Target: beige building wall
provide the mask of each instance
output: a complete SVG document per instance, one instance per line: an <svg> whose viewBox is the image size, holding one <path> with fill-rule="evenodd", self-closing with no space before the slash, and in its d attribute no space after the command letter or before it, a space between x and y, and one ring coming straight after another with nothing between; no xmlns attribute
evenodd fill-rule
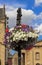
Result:
<svg viewBox="0 0 42 65"><path fill-rule="evenodd" d="M30 50L22 50L21 53L25 53L25 64L23 64L23 60L22 63L22 65L38 65L42 65L42 41L38 41L40 42L36 42L38 43L34 45L36 46L34 47ZM16 65L18 65L18 62L16 61L15 60L16 57L18 61L17 52L13 57L12 62L14 63L11 65L15 65L16 62ZM38 53L40 54L37 54Z"/></svg>
<svg viewBox="0 0 42 65"><path fill-rule="evenodd" d="M41 65L42 65L42 41L41 41L37 43L34 48L33 48L29 51L30 53L30 61L31 65L36 65L38 63ZM35 54L38 53L40 54ZM29 65L30 65L30 64L29 63Z"/></svg>
<svg viewBox="0 0 42 65"><path fill-rule="evenodd" d="M21 55L22 53L21 57L22 61L21 59L21 65L26 65L28 61L28 52L27 54L28 50L27 51L25 50L21 50ZM18 65L18 53L15 53L12 59L12 65ZM24 54L24 59L23 57Z"/></svg>
<svg viewBox="0 0 42 65"><path fill-rule="evenodd" d="M5 23L4 25L5 20L3 19L4 20L0 20L0 57L1 65L5 65L5 50L4 41L5 29Z"/></svg>
<svg viewBox="0 0 42 65"><path fill-rule="evenodd" d="M4 21L0 22L0 43L4 44L3 43L4 41L5 29L5 24L1 22L3 22Z"/></svg>
<svg viewBox="0 0 42 65"><path fill-rule="evenodd" d="M0 55L1 65L5 65L5 47L4 46L0 44Z"/></svg>
<svg viewBox="0 0 42 65"><path fill-rule="evenodd" d="M41 65L42 65L42 41L38 42L35 46L36 47L34 47L30 50L28 50L26 54L28 54L27 57L26 61L28 62L25 64L28 65L36 65L38 63ZM39 53L39 55L35 54L38 53ZM37 59L38 56L39 59ZM27 60L27 59L28 59L29 60Z"/></svg>
<svg viewBox="0 0 42 65"><path fill-rule="evenodd" d="M17 53L15 54L14 55L12 59L12 65L15 65L13 64L18 65L18 54Z"/></svg>

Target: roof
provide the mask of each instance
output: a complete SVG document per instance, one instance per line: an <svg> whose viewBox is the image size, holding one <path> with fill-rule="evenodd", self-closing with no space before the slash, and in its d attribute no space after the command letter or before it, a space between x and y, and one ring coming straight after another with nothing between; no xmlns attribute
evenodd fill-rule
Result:
<svg viewBox="0 0 42 65"><path fill-rule="evenodd" d="M37 43L42 42L42 40L38 40L40 41L37 41Z"/></svg>
<svg viewBox="0 0 42 65"><path fill-rule="evenodd" d="M37 42L34 46L35 47L42 47L42 40L38 41Z"/></svg>

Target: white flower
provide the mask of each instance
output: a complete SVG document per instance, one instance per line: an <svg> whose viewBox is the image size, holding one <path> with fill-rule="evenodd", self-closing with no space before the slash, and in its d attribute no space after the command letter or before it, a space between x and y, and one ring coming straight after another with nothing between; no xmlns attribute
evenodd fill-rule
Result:
<svg viewBox="0 0 42 65"><path fill-rule="evenodd" d="M21 41L22 36L20 34L19 38Z"/></svg>
<svg viewBox="0 0 42 65"><path fill-rule="evenodd" d="M22 34L23 34L23 31L19 32Z"/></svg>
<svg viewBox="0 0 42 65"><path fill-rule="evenodd" d="M18 34L20 32L18 31L15 33Z"/></svg>
<svg viewBox="0 0 42 65"><path fill-rule="evenodd" d="M32 34L32 38L35 38L35 34L33 32Z"/></svg>
<svg viewBox="0 0 42 65"><path fill-rule="evenodd" d="M29 39L25 38L23 39L26 41Z"/></svg>
<svg viewBox="0 0 42 65"><path fill-rule="evenodd" d="M32 37L32 32L29 32L28 35L28 37Z"/></svg>
<svg viewBox="0 0 42 65"><path fill-rule="evenodd" d="M20 35L16 34L15 33L14 37L18 37Z"/></svg>
<svg viewBox="0 0 42 65"><path fill-rule="evenodd" d="M15 37L13 37L13 41L15 41Z"/></svg>
<svg viewBox="0 0 42 65"><path fill-rule="evenodd" d="M34 33L34 36L35 38L38 37L38 36L39 35Z"/></svg>
<svg viewBox="0 0 42 65"><path fill-rule="evenodd" d="M17 37L14 39L18 40L20 38Z"/></svg>
<svg viewBox="0 0 42 65"><path fill-rule="evenodd" d="M26 37L25 33L24 35L23 33L23 38Z"/></svg>
<svg viewBox="0 0 42 65"><path fill-rule="evenodd" d="M27 41L29 37L36 38L38 35L32 32L25 32L20 29L19 30L15 32L15 30L10 37L14 36L13 37L13 41L17 41L16 42L18 41L21 40Z"/></svg>

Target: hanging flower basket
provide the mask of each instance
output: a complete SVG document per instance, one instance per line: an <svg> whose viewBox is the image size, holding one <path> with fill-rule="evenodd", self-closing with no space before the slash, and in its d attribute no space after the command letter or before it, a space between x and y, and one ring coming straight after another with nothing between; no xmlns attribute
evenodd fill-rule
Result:
<svg viewBox="0 0 42 65"><path fill-rule="evenodd" d="M35 33L32 27L30 27L27 25L23 25L25 24L19 26L15 26L13 30L11 32L7 27L5 35L5 41L4 42L6 45L11 43L11 48L15 48L16 51L18 47L18 45L20 45L22 50L24 48L28 49L26 48L31 49L31 46L32 48L35 43L35 40L38 36L39 35Z"/></svg>
<svg viewBox="0 0 42 65"><path fill-rule="evenodd" d="M31 27L31 30L30 27L29 27L26 25L22 25L20 26L15 26L14 30L11 36L10 37L10 38L13 37L13 41L18 42L20 40L24 41L28 41L28 38L37 38L38 36Z"/></svg>

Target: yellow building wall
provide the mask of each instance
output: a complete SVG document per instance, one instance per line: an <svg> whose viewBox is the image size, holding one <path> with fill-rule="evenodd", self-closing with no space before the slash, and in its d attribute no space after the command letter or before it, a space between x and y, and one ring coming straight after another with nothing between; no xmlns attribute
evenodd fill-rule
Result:
<svg viewBox="0 0 42 65"><path fill-rule="evenodd" d="M5 65L5 46L0 44L0 55L1 65Z"/></svg>
<svg viewBox="0 0 42 65"><path fill-rule="evenodd" d="M12 65L16 64L15 65L18 65L18 53L15 53L12 59ZM22 52L25 53L25 59L26 59L26 51L24 50L21 51L21 54ZM21 59L21 63L23 65L23 63ZM25 64L26 64L26 60L25 60ZM21 58L22 59L22 58Z"/></svg>
<svg viewBox="0 0 42 65"><path fill-rule="evenodd" d="M42 47L33 47L31 50L22 50L21 53L25 53L25 65L36 65L38 62L40 65L42 65ZM36 59L36 52L39 52L40 53L40 59L39 60ZM16 53L16 55L14 55L12 61L13 61L13 64L12 65L15 65L15 63L16 63L14 59L15 59L14 57L16 57L18 60L17 53ZM42 41L41 42L37 42L36 46L38 46L38 45L41 46L42 45ZM19 65L17 64L17 65ZM14 60L14 61L13 60ZM14 63L15 62L15 63Z"/></svg>
<svg viewBox="0 0 42 65"><path fill-rule="evenodd" d="M3 45L4 40L5 30L5 24L4 23L0 23L0 41Z"/></svg>
<svg viewBox="0 0 42 65"><path fill-rule="evenodd" d="M25 55L25 65L27 65L29 60L30 60L30 55L29 57L30 53L29 55L30 52L27 50L21 50L21 54L24 53ZM15 53L12 59L12 65L18 65L18 53ZM21 65L23 65L23 58L21 58L22 60L21 61ZM21 55L21 57L22 57L22 56ZM28 60L28 58L29 58L29 59Z"/></svg>
<svg viewBox="0 0 42 65"><path fill-rule="evenodd" d="M5 65L5 50L4 41L5 29L5 24L2 22L5 22L5 20L1 20L0 23L0 55L1 65Z"/></svg>
<svg viewBox="0 0 42 65"><path fill-rule="evenodd" d="M32 50L33 58L32 56L33 60L31 61L33 61L33 65L36 65L38 63L42 65L42 48L34 48L33 52ZM36 54L34 53L39 52L40 54L40 59L38 60L36 60Z"/></svg>
<svg viewBox="0 0 42 65"><path fill-rule="evenodd" d="M17 53L15 54L14 55L12 59L12 65L15 65L13 64L18 65L18 54Z"/></svg>
<svg viewBox="0 0 42 65"><path fill-rule="evenodd" d="M33 47L32 49L28 51L28 56L27 54L28 59L28 63L25 65L36 65L38 63L41 65L42 65L42 47ZM36 52L39 52L40 54L40 59L38 61L36 58ZM39 45L39 46L42 45L42 42L38 42L36 45L36 46Z"/></svg>

